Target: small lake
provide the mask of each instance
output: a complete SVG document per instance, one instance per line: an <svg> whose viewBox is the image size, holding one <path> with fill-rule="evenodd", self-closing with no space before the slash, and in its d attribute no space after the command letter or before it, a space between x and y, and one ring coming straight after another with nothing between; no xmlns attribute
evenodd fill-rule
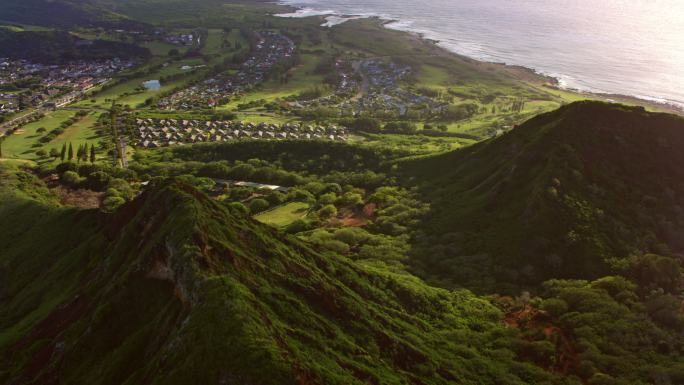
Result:
<svg viewBox="0 0 684 385"><path fill-rule="evenodd" d="M161 87L160 81L158 80L150 80L143 82L143 86L148 90L153 90L155 91L160 89Z"/></svg>

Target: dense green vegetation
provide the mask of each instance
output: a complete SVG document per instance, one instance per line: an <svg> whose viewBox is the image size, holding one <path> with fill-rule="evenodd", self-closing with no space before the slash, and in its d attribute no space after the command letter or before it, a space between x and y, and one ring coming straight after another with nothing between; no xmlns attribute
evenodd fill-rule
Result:
<svg viewBox="0 0 684 385"><path fill-rule="evenodd" d="M684 160L678 148L684 144L684 120L672 115L647 113L642 109L596 103L575 103L548 114L538 116L504 136L454 152L400 164L404 175L415 177L424 190L424 198L432 203L433 210L426 219L415 253L422 269L447 279L490 287L497 281L535 284L549 278L596 278L613 270L627 256L649 252L673 256L682 250L681 230L684 222L679 210L684 194L681 182L684 175L677 165Z"/></svg>
<svg viewBox="0 0 684 385"><path fill-rule="evenodd" d="M654 378L664 378L676 384L682 377L680 331L684 322L677 297L682 287L680 264L671 258L648 255L625 260L620 275L588 281L548 281L537 296L479 298L464 290L449 291L429 287L404 272L391 272L365 251L379 243L363 229L336 230L328 237L310 235L317 248L252 221L234 205L217 202L180 180L155 183L139 197L110 214L61 206L39 179L15 165L4 164L2 168L2 206L0 242L3 246L0 325L1 380L42 381L57 377L65 381L97 383L134 383L147 379L154 383L219 382L227 376L246 382L279 383L387 383L419 380L423 383L579 383L649 383ZM327 251L326 239L361 249L358 262ZM392 192L382 190L372 200L381 203Z"/></svg>
<svg viewBox="0 0 684 385"><path fill-rule="evenodd" d="M620 222L623 210L639 210L639 205L612 206L607 203L649 193L655 200L679 197L673 178L635 173L669 168L656 163L678 158L666 149L679 143L681 119L623 107L598 104L576 104L538 118L500 138L438 157L402 159L403 154L328 142L249 142L164 149L138 156L132 171L85 163L44 164L38 173L59 172L62 185L104 192L102 210L78 210L61 205L40 180L17 165L3 164L1 243L5 251L0 268L2 297L0 352L20 358L0 368L0 379L40 380L53 377L98 383L136 382L144 379L185 384L188 375L212 382L231 372L243 381L331 383L419 381L431 383L534 383L645 384L657 381L680 383L684 318L681 312L682 264L666 245L677 251L677 243L663 237L647 218L635 211L632 222ZM552 237L561 225L594 233L611 254L576 247L570 256L563 242L545 244L563 263L563 271L547 271L550 258L514 254L515 246L530 241L507 228L496 230L510 248L502 254L497 243L477 241L491 230L468 221L475 231L458 233L459 214L457 181L473 183L479 175L496 175L496 166L509 168L525 160L536 180L548 181L540 198L527 191L515 193L515 182L505 193L532 195L521 200L522 208L538 199L549 199L544 215L562 216L568 205L553 206L561 194L598 205L591 193L602 189L602 226L588 227L571 215L563 221L529 221L524 234ZM291 181L287 193L217 184L216 180L240 176L268 183ZM406 267L440 286L464 285L480 291L518 293L522 284L531 290L515 296L476 296L461 288L453 291L431 288L406 272ZM620 163L634 159L630 140L645 146L654 143L662 150L646 164ZM602 153L603 161L581 168L583 182L565 182L585 157ZM483 219L506 212L472 204L473 215ZM554 143L562 143L565 155L572 146L577 157L555 158ZM378 186L355 175L375 166ZM633 187L630 194L612 190L626 177ZM248 217L250 213L281 228L282 232L258 224ZM511 276L509 271L524 262L529 276ZM612 242L620 225L631 237ZM464 254L476 244L491 255ZM153 180L137 199L140 178ZM313 163L303 154L331 154ZM662 205L649 205L649 212L667 214ZM622 256L614 245L634 246ZM622 147L610 153L610 140L620 142ZM513 226L510 219L494 219L495 224ZM501 199L509 211L518 206ZM450 251L472 256L449 257ZM448 161L458 167L435 166Z"/></svg>
<svg viewBox="0 0 684 385"><path fill-rule="evenodd" d="M65 0L5 0L0 5L0 13L2 21L33 25L41 25L65 27L95 23L100 23L104 25L120 26L134 24L138 24L119 14L107 10L89 1Z"/></svg>
<svg viewBox="0 0 684 385"><path fill-rule="evenodd" d="M8 57L52 64L77 60L92 60L118 58L124 59L133 58L144 58L150 55L148 50L129 43L101 40L86 40L78 39L67 32L61 31L11 31L7 29L0 28L0 57Z"/></svg>
<svg viewBox="0 0 684 385"><path fill-rule="evenodd" d="M514 362L498 308L464 291L451 292L430 288L410 276L393 274L358 265L334 254L320 254L304 244L246 218L180 182L163 182L114 214L104 216L95 211L78 211L20 198L13 204L3 206L0 244L5 245L2 262L2 293L0 348L3 357L0 378L4 382L15 380L46 382L51 378L96 384L220 382L232 378L248 383L363 383L367 382L400 383L420 378L423 383L443 383L457 379L472 383L523 383L531 378L553 383L552 376L533 366ZM19 171L12 175L3 174L3 180L15 180L14 189L38 190L31 176ZM42 240L27 249L23 236Z"/></svg>
<svg viewBox="0 0 684 385"><path fill-rule="evenodd" d="M286 8L266 1L218 0L7 0L0 4L0 35L0 54L47 62L136 56L137 67L120 72L73 104L37 113L0 140L0 384L180 384L490 384L636 385L684 383L683 249L684 207L684 122L680 117L646 112L643 108L593 102L565 103L585 97L545 86L546 79L516 69L459 57L405 33L385 29L378 20L354 20L332 28L320 28L321 18L289 19L269 16ZM139 118L179 120L244 120L250 123L336 125L350 128L346 141L245 139L149 149L133 148ZM186 110L162 109L159 100L221 74L236 74L255 47L258 31L277 31L296 43L293 57L242 91L224 94L213 108L198 99ZM353 62L368 59L411 68L396 86L444 105L435 110L420 103L402 113L379 106L357 114L332 105L359 99L365 90L339 91L337 65L349 71ZM202 39L175 45L167 39L190 33ZM32 81L6 86L7 93L30 89ZM159 90L144 89L142 81L159 79ZM119 150L125 150L128 166L124 169Z"/></svg>

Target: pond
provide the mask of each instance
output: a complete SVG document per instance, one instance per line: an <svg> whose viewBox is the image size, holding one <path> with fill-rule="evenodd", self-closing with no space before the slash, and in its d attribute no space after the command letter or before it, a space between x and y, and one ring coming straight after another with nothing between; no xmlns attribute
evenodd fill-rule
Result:
<svg viewBox="0 0 684 385"><path fill-rule="evenodd" d="M160 81L158 80L150 80L143 82L143 86L148 90L159 90L161 87Z"/></svg>

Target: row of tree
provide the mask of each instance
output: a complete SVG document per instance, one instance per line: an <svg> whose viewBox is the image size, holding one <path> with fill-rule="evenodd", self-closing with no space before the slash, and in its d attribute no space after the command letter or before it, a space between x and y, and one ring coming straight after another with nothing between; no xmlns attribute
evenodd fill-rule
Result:
<svg viewBox="0 0 684 385"><path fill-rule="evenodd" d="M64 143L60 152L58 152L54 147L50 152L50 156L54 158L59 158L63 162L66 160L71 161L75 159L78 162L82 161L87 163L88 159L91 163L94 163L96 159L96 150L94 145L92 143L89 147L88 143L82 144L77 147L76 152L74 150L72 143L68 144Z"/></svg>

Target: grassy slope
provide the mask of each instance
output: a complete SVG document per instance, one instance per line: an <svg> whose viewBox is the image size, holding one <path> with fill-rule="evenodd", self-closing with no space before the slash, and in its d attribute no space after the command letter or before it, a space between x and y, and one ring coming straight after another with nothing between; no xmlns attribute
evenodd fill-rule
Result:
<svg viewBox="0 0 684 385"><path fill-rule="evenodd" d="M377 383L396 384L419 381L427 384L458 383L523 383L534 378L540 384L551 380L544 372L514 361L507 349L498 309L464 291L451 292L430 288L410 277L362 267L334 255L321 255L295 239L279 235L275 230L234 214L186 185L171 182L153 189L112 216L57 207L46 198L41 202L3 192L5 198L12 197L12 203L2 205L0 241L4 251L0 263L0 328L0 381L51 383L56 377L66 383L112 384L176 384L236 381L247 384L326 384ZM4 187L20 191L19 180L27 179L36 196L41 197L39 185L26 174L3 170Z"/></svg>
<svg viewBox="0 0 684 385"><path fill-rule="evenodd" d="M678 166L684 159L680 149L684 142L684 120L674 115L648 113L636 108L582 101L536 117L504 136L451 153L403 163L406 178L414 178L425 187L425 199L432 201L432 212L426 220L426 232L433 234L448 234L459 242L446 254L433 252L424 267L440 275L457 275L459 256L488 253L495 256L479 268L487 274L493 269L510 280L541 279L552 277L594 277L607 271L607 259L647 250L667 253L667 246L676 253L684 250L680 232L684 219L678 210L684 199L683 171Z"/></svg>

